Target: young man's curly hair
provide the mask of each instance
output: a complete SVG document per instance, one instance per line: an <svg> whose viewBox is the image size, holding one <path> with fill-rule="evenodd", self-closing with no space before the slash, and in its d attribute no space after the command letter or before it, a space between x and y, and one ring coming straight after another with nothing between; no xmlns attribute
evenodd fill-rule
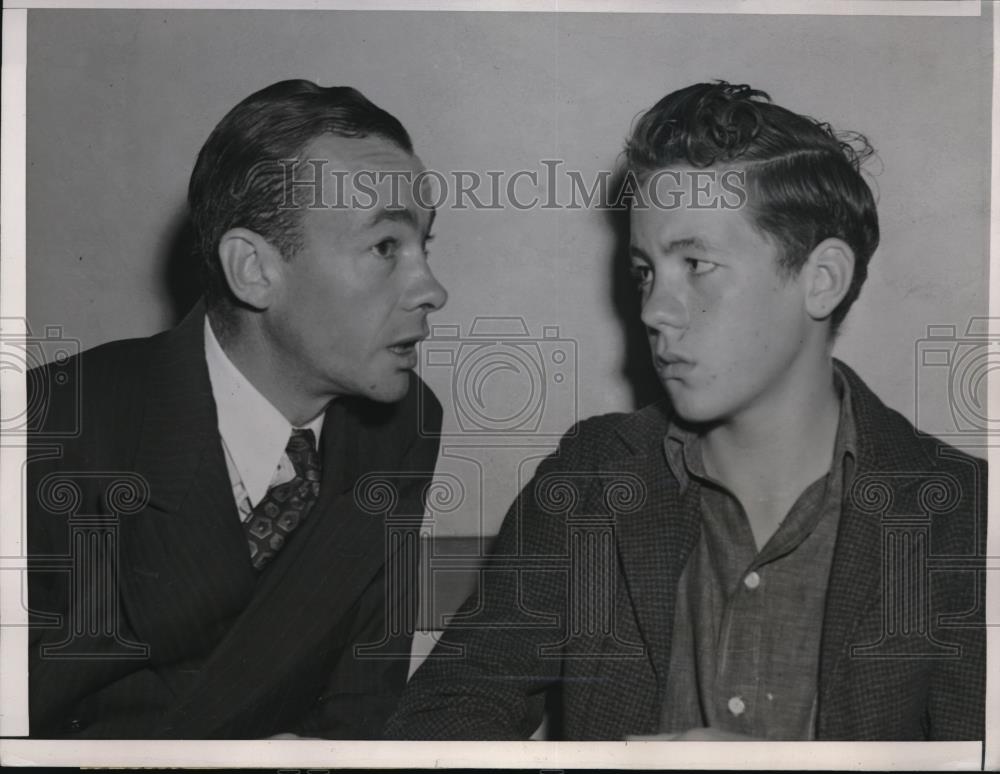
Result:
<svg viewBox="0 0 1000 774"><path fill-rule="evenodd" d="M831 317L831 331L836 332L866 279L868 263L879 242L879 228L874 196L859 172L862 164L874 151L861 133L836 133L831 126L773 104L767 92L722 81L696 84L669 94L639 118L625 146L627 168L638 181L662 168L681 166L704 168L720 165L745 170L748 208L756 227L778 243L780 251L780 267L789 277L799 270L814 247L827 238L840 238L853 250L855 261L853 278L849 290Z"/></svg>

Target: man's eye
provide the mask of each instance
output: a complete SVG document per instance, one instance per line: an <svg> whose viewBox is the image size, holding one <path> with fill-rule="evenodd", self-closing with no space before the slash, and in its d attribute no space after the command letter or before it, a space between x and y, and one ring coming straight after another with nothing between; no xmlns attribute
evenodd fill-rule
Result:
<svg viewBox="0 0 1000 774"><path fill-rule="evenodd" d="M708 261L690 258L684 259L688 269L689 274L696 275L702 275L707 274L713 271L717 268L717 264Z"/></svg>
<svg viewBox="0 0 1000 774"><path fill-rule="evenodd" d="M630 269L630 274L633 280L639 287L643 287L651 281L652 277L652 271L649 266L640 264L633 264Z"/></svg>
<svg viewBox="0 0 1000 774"><path fill-rule="evenodd" d="M372 247L372 251L378 256L382 258L389 258L394 256L398 246L398 241L394 238L388 238L380 241Z"/></svg>
<svg viewBox="0 0 1000 774"><path fill-rule="evenodd" d="M427 256L429 252L429 245L435 238L435 234L427 234L423 241L423 251L425 256Z"/></svg>

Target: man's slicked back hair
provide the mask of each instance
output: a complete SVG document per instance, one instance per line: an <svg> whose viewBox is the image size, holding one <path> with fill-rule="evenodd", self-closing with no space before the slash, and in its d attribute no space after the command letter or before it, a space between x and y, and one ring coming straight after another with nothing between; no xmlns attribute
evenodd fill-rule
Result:
<svg viewBox="0 0 1000 774"><path fill-rule="evenodd" d="M188 200L197 254L202 270L207 308L220 311L236 303L223 274L217 252L223 233L238 226L256 232L280 249L284 257L289 258L300 248L299 209L288 205L295 200L290 184L292 179L309 179L315 168L307 166L290 175L289 161L298 159L309 142L324 134L353 138L379 135L411 154L413 149L409 135L397 119L368 100L358 91L349 87L321 87L309 81L298 79L275 83L242 100L218 123L199 153L188 187Z"/></svg>
<svg viewBox="0 0 1000 774"><path fill-rule="evenodd" d="M750 220L779 245L779 267L789 277L798 272L814 247L826 238L839 238L852 248L855 258L854 275L847 293L831 316L831 331L836 332L867 278L868 263L880 240L875 198L860 173L861 164L874 152L862 134L836 132L828 125L773 104L768 94L750 87L723 82L701 83L670 93L639 118L626 144L625 155L629 171L639 180L664 167L683 165L703 168L721 164L745 169Z"/></svg>

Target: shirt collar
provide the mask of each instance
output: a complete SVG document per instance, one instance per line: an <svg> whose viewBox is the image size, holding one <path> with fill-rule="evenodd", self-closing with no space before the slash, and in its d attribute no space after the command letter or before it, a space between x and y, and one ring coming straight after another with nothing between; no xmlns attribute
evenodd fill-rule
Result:
<svg viewBox="0 0 1000 774"><path fill-rule="evenodd" d="M218 426L221 437L252 503L257 503L265 495L288 443L293 427L279 410L259 392L227 356L217 339L206 315L204 331L206 358L213 397L217 406ZM302 428L312 429L318 444L324 420L324 411Z"/></svg>
<svg viewBox="0 0 1000 774"><path fill-rule="evenodd" d="M692 430L672 421L669 426L664 441L664 450L668 467L678 483L682 494L686 489L692 476L705 477L700 446L700 436ZM835 362L834 365L834 384L840 398L840 411L833 460L843 460L845 465L852 466L857 457L856 443L857 439L849 382ZM844 470L850 476L854 467L849 467Z"/></svg>

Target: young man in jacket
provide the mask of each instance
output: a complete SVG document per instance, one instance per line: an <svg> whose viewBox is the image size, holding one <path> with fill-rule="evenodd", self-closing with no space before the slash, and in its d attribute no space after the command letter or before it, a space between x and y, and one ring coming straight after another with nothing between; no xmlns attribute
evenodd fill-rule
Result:
<svg viewBox="0 0 1000 774"><path fill-rule="evenodd" d="M981 566L985 548L986 464L918 431L878 399L855 372L831 356L836 331L858 295L879 238L875 201L859 170L865 154L820 123L772 104L765 93L743 86L701 83L669 94L640 118L627 144L625 182L631 194L631 264L655 365L667 399L632 414L612 414L583 421L542 465L508 513L481 578L481 585L411 681L387 734L398 738L517 739L532 735L548 707L548 738L610 740L648 736L664 739L898 740L983 738L985 635ZM931 572L929 558L952 563Z"/></svg>

